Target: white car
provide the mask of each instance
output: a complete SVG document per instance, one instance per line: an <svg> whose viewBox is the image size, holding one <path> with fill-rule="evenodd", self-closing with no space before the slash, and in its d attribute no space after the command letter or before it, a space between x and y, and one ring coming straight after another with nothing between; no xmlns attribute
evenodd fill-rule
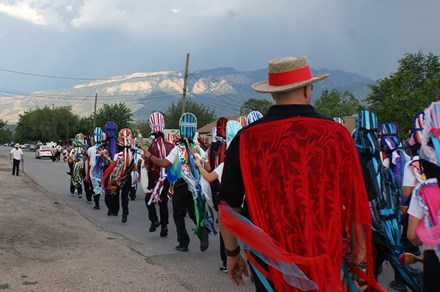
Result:
<svg viewBox="0 0 440 292"><path fill-rule="evenodd" d="M43 157L52 157L52 146L44 145L40 146L39 147L35 153L35 158L37 159L41 159Z"/></svg>

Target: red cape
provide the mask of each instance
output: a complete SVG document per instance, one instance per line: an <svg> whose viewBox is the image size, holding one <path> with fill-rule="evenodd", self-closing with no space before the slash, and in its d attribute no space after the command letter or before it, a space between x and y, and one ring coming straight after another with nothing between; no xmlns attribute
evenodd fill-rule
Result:
<svg viewBox="0 0 440 292"><path fill-rule="evenodd" d="M349 260L369 263L365 277L370 284L374 284L371 239L371 219L366 192L355 146L349 133L343 126L333 121L313 118L296 117L277 121L264 123L247 128L240 133L240 163L245 189L247 205L252 223L259 227L268 237L255 238L256 230L239 223L222 207L220 211L220 220L225 227L249 246L271 258L298 265L308 278L316 283L321 291L342 291L341 274L343 257ZM269 279L273 284L276 291L295 291L296 288L289 285L278 270L269 266ZM366 242L366 255L356 259L362 240L351 232L350 226L356 226L365 232L359 232ZM351 247L343 242L343 236L345 242L351 242Z"/></svg>

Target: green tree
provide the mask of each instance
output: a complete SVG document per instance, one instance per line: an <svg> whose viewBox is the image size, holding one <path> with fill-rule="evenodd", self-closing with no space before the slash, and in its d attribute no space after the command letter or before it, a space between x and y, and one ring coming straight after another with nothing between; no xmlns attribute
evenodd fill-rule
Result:
<svg viewBox="0 0 440 292"><path fill-rule="evenodd" d="M420 51L415 54L405 54L403 58L399 60L399 64L397 72L391 74L383 79L378 80L376 84L370 86L371 92L366 99L370 109L376 113L380 122L389 122L394 121L399 125L400 133L407 133L410 128L414 116L417 112L426 108L432 102L436 100L440 92L440 66L439 57L432 54L425 55Z"/></svg>
<svg viewBox="0 0 440 292"><path fill-rule="evenodd" d="M189 99L188 99L185 106L186 112L189 112L193 114L197 117L198 127L201 127L215 120L215 111L210 109L207 107L199 104ZM171 129L179 129L179 122L181 114L182 103L180 99L177 103L178 104L172 103L164 114L166 128Z"/></svg>
<svg viewBox="0 0 440 292"><path fill-rule="evenodd" d="M0 119L0 143L10 142L12 138L12 133L10 129L7 129L7 121Z"/></svg>
<svg viewBox="0 0 440 292"><path fill-rule="evenodd" d="M119 103L110 105L105 103L102 108L99 109L96 115L96 126L100 126L103 130L106 122L111 121L116 122L118 129L126 128L130 128L130 125L133 119L132 113L125 103L121 102Z"/></svg>
<svg viewBox="0 0 440 292"><path fill-rule="evenodd" d="M64 140L71 136L74 132L78 130L78 117L71 112L71 107L60 107L53 109L46 106L42 109L38 108L33 110L25 111L24 113L19 115L19 120L14 135L14 139L19 142L34 141L53 141Z"/></svg>
<svg viewBox="0 0 440 292"><path fill-rule="evenodd" d="M331 117L339 116L338 117L350 116L358 112L362 107L361 102L351 93L347 91L343 92L338 91L334 89L329 92L326 88L322 93L321 97L317 100L315 102L314 106L317 112L324 116Z"/></svg>
<svg viewBox="0 0 440 292"><path fill-rule="evenodd" d="M266 114L268 110L273 104L274 103L270 101L265 99L259 99L251 98L244 102L240 110L240 114L242 115L246 115L250 113L252 111L258 111L264 115Z"/></svg>

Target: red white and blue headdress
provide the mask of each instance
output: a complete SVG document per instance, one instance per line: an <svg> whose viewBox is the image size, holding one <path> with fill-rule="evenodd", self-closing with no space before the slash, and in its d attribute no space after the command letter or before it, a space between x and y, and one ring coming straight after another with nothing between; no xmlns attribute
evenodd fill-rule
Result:
<svg viewBox="0 0 440 292"><path fill-rule="evenodd" d="M154 112L150 115L149 120L149 122L152 134L153 133L163 133L164 131L165 125L165 121L163 115L159 112Z"/></svg>

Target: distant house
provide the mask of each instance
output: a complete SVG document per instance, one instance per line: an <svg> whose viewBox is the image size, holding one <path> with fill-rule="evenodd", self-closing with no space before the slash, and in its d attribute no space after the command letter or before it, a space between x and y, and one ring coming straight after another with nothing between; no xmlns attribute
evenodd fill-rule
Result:
<svg viewBox="0 0 440 292"><path fill-rule="evenodd" d="M217 123L217 119L198 129L198 132L200 136L205 142L210 143L212 142L212 134L211 132L212 128L216 127ZM226 116L225 118L229 120L234 120L238 121L239 116Z"/></svg>

